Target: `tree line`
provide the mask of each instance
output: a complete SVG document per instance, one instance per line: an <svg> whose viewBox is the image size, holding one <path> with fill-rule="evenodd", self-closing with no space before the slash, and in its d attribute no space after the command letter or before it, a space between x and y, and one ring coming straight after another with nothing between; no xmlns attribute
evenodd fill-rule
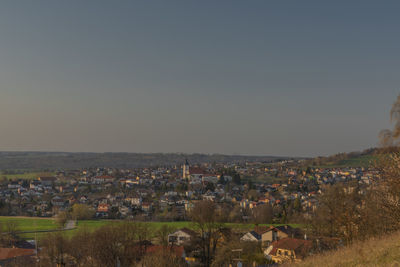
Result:
<svg viewBox="0 0 400 267"><path fill-rule="evenodd" d="M186 261L175 252L176 246L168 242L168 237L175 229L165 224L158 229L150 228L148 224L141 222L125 221L104 226L93 231L82 229L70 236L59 232L48 235L40 241L40 248L38 266L72 266L111 267L118 266L122 267L141 266L153 267L170 266L187 266ZM240 257L244 263L251 264L255 263L265 264L268 260L262 255L261 244L252 242L240 242L240 236L226 226L221 217L221 209L217 208L216 203L204 200L197 203L191 211L192 229L197 233L184 247L186 254L196 259L198 266L216 267L225 266L227 262L231 262ZM146 253L153 244L157 244L157 250Z"/></svg>

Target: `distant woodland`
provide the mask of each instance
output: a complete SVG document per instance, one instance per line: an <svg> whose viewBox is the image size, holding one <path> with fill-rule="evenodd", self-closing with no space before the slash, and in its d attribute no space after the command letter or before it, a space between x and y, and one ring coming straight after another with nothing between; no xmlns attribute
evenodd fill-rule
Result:
<svg viewBox="0 0 400 267"><path fill-rule="evenodd" d="M78 153L56 152L0 152L0 170L7 170L24 169L37 170L76 169L95 167L126 168L132 168L182 165L186 159L192 164L211 163L233 163L256 162L272 162L278 160L289 159L284 157L264 156L248 156L211 154L213 155L200 154L164 153L154 153L150 154L138 153Z"/></svg>

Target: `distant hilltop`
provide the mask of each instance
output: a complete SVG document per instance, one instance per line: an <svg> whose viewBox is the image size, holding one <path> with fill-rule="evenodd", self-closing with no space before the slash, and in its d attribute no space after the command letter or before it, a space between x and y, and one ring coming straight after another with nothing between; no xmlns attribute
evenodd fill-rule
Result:
<svg viewBox="0 0 400 267"><path fill-rule="evenodd" d="M192 164L210 163L233 163L256 162L270 162L282 160L295 159L290 157L262 156L229 155L215 154L194 154L172 153L80 153L58 152L0 152L0 169L31 169L42 170L46 169L50 170L61 169L77 169L93 167L132 168L182 165L187 158Z"/></svg>
<svg viewBox="0 0 400 267"><path fill-rule="evenodd" d="M359 152L341 153L326 157L317 157L303 161L303 165L307 166L323 168L330 168L359 167L368 167L372 165L377 159L377 155L381 153L385 153L385 150L378 148L372 148Z"/></svg>

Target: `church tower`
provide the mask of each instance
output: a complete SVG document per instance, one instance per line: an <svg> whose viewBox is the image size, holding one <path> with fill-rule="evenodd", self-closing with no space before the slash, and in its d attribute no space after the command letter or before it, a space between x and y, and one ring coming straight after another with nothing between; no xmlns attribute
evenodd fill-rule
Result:
<svg viewBox="0 0 400 267"><path fill-rule="evenodd" d="M190 174L190 167L187 159L186 158L185 164L183 166L183 177L184 179L189 178Z"/></svg>

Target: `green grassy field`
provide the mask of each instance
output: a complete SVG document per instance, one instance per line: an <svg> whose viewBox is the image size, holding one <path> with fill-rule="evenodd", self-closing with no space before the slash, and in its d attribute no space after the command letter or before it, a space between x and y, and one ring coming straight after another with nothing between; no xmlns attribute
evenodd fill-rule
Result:
<svg viewBox="0 0 400 267"><path fill-rule="evenodd" d="M59 228L54 219L49 218L45 218L13 217L0 216L0 223L2 231L7 231L7 222L11 222L15 223L17 231L33 231L54 230ZM27 239L35 239L35 233L30 233L28 234L20 234L21 237ZM36 235L39 237L44 235L47 233L40 233Z"/></svg>
<svg viewBox="0 0 400 267"><path fill-rule="evenodd" d="M77 229L87 228L85 229L94 230L104 225L119 223L123 222L124 221L108 220L90 220L86 221L80 221L79 220ZM192 222L188 221L179 221L175 222L144 222L152 229L158 229L164 225L167 225L172 228L177 229L185 227L188 228L193 228L194 226ZM254 228L256 226L253 224L245 224L231 223L227 223L226 226L232 228L246 230ZM301 225L293 224L290 226L294 227L298 227ZM275 224L275 226L279 226L279 224Z"/></svg>
<svg viewBox="0 0 400 267"><path fill-rule="evenodd" d="M4 231L6 231L6 226L7 222L16 222L18 231L29 231L52 230L56 230L58 227L54 219L50 218L22 217L8 217L0 216L0 223L2 226ZM79 230L85 229L89 231L93 231L103 226L113 224L117 224L125 221L119 220L88 220L86 221L79 221L77 224L77 229L65 231L66 236L71 236L79 232ZM163 225L167 225L174 229L184 228L182 227L192 228L194 227L193 223L186 221L180 221L176 222L146 222L152 230L156 230L163 226ZM245 231L254 228L255 224L245 224L227 223L226 226L231 228L238 229ZM36 234L32 233L29 233L27 234L22 234L21 237L28 239L34 239ZM49 233L37 233L35 237L41 238ZM300 227L300 225L293 224L292 227Z"/></svg>
<svg viewBox="0 0 400 267"><path fill-rule="evenodd" d="M328 163L318 166L314 166L312 167L325 168L338 168L355 167L353 168L360 167L368 167L373 166L374 162L378 159L377 156L373 155L363 155L361 156L352 158L344 160L342 160L338 162L332 162Z"/></svg>
<svg viewBox="0 0 400 267"><path fill-rule="evenodd" d="M158 229L164 225L168 225L169 227L177 229L185 227L188 228L194 228L194 224L192 222L188 221L178 221L174 222L144 222L152 229ZM125 221L111 220L90 220L86 221L79 221L78 224L78 229L86 228L90 230L93 230L105 225L119 223L123 222ZM253 224L245 224L231 223L227 223L226 226L231 228L240 229L246 230L254 228L256 226ZM291 224L292 227L300 227L300 225L296 224ZM278 226L282 224L274 224L274 226ZM263 224L264 225L270 226L271 225Z"/></svg>
<svg viewBox="0 0 400 267"><path fill-rule="evenodd" d="M111 220L89 220L87 221L79 221L77 229L65 232L65 235L70 237L75 234L79 233L80 230L85 229L89 231L94 231L99 228L106 225L122 223L125 221ZM189 221L179 221L175 222L145 222L150 228L154 233L158 229L162 227L163 225L167 225L173 229L179 229L185 227L190 229L194 229L195 227L193 223ZM241 231L246 231L254 228L256 226L253 224L247 224L227 223L226 225L227 227ZM301 226L297 224L291 224L291 226L296 228ZM274 224L274 226L278 226L281 224ZM271 225L263 224L269 226Z"/></svg>
<svg viewBox="0 0 400 267"><path fill-rule="evenodd" d="M8 222L12 222L16 224L17 226L18 231L31 231L50 230L57 229L57 225L55 221L53 219L47 218L37 218L31 217L33 218L25 217L8 217L0 216L0 224L2 228L3 231L6 231L7 225Z"/></svg>
<svg viewBox="0 0 400 267"><path fill-rule="evenodd" d="M23 179L32 180L37 178L40 176L54 176L55 174L56 173L46 172L23 172L25 173L17 174L0 174L0 178L6 177L5 178L13 180L16 179Z"/></svg>
<svg viewBox="0 0 400 267"><path fill-rule="evenodd" d="M377 156L371 155L364 155L359 157L341 161L340 164L343 165L353 167L366 167L370 166L377 160Z"/></svg>

